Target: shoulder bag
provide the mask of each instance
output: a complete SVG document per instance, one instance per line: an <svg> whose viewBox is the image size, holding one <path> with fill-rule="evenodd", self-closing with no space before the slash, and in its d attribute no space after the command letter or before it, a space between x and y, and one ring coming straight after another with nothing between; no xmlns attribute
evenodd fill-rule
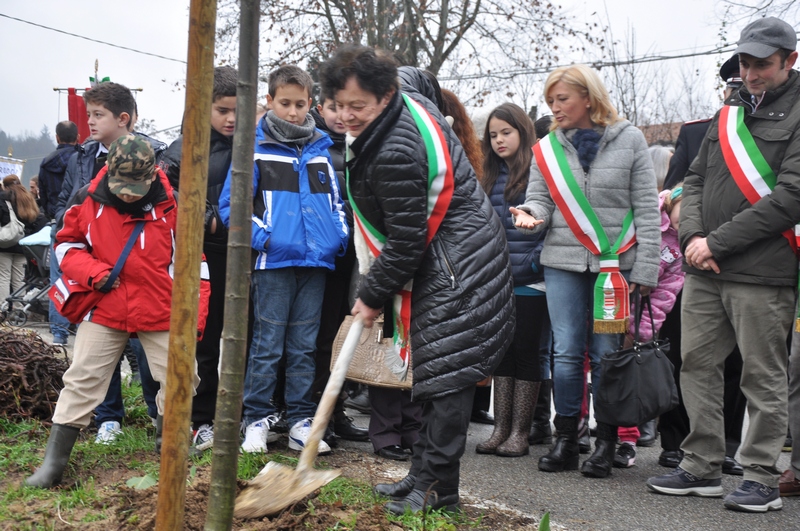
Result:
<svg viewBox="0 0 800 531"><path fill-rule="evenodd" d="M649 297L641 297L638 288L634 292L635 317L635 333L633 347L604 354L601 360L601 385L597 393L597 402L595 410L596 421L615 426L636 426L653 419L677 407L679 402L677 389L673 374L673 365L666 356L670 346L668 340L658 340L654 328ZM640 342L639 330L644 302L651 317L650 321L653 328L653 340L646 343Z"/></svg>
<svg viewBox="0 0 800 531"><path fill-rule="evenodd" d="M364 328L354 355L347 370L346 379L352 381L373 386L410 390L412 386L412 371L408 370L406 379L402 381L388 368L386 361L386 352L394 347L392 338L383 338L383 326L384 318L382 313L375 322L372 328ZM340 352L353 321L353 316L346 316L334 340L332 351L331 368L333 367Z"/></svg>
<svg viewBox="0 0 800 531"><path fill-rule="evenodd" d="M17 244L24 236L24 226L23 221L19 220L10 202L9 201L5 201L8 208L10 220L8 224L0 227L0 248L9 248Z"/></svg>
<svg viewBox="0 0 800 531"><path fill-rule="evenodd" d="M138 221L122 252L103 287L99 289L95 289L84 286L63 274L50 288L48 294L58 312L70 322L74 324L81 322L88 313L95 308L104 295L110 291L122 268L136 240L144 226L145 221Z"/></svg>

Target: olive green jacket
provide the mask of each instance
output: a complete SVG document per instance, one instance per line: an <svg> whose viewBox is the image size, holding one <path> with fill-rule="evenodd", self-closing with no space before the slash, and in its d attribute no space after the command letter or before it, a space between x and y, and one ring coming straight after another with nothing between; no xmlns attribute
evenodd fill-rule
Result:
<svg viewBox="0 0 800 531"><path fill-rule="evenodd" d="M777 183L772 193L751 206L734 180L724 160L719 140L719 112L715 115L697 157L691 165L685 180L680 220L680 243L683 252L694 235L705 236L710 249L721 270L719 275L684 265L684 271L721 280L777 286L796 286L798 277L797 259L782 232L793 227L800 219L800 77L796 71L791 71L786 83L774 91L766 93L758 106L744 87L730 97L725 104L745 107L745 122L761 152L777 177Z"/></svg>

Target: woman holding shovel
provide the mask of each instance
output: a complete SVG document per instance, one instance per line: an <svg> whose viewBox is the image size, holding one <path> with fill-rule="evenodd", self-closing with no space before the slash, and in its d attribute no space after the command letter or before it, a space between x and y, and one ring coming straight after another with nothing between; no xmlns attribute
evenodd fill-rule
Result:
<svg viewBox="0 0 800 531"><path fill-rule="evenodd" d="M360 270L364 275L352 313L369 326L388 302L393 309L394 344L392 369L399 375L413 369L413 400L422 402L423 414L419 440L414 445L410 473L398 483L377 485L377 491L396 500L387 504L387 510L397 514L442 508L458 508L459 460L464 451L475 385L493 372L514 335L513 289L505 234L454 133L426 94L432 94L431 82L420 75L418 87L399 87L396 63L387 52L350 44L339 49L320 69L323 93L333 95L340 121L347 127L347 184L356 219L355 242Z"/></svg>

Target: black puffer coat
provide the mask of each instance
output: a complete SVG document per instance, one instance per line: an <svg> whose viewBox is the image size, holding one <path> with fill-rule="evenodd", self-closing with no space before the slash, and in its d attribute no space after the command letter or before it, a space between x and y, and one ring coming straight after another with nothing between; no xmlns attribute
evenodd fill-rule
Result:
<svg viewBox="0 0 800 531"><path fill-rule="evenodd" d="M232 137L225 136L212 128L210 137L205 224L204 239L204 252L227 253L227 230L219 217L219 199L231 165L232 157ZM166 150L159 164L166 174L171 185L176 192L180 189L180 178L182 147L183 136L179 136ZM212 235L211 231L211 219L217 219L216 230Z"/></svg>
<svg viewBox="0 0 800 531"><path fill-rule="evenodd" d="M351 145L355 158L348 163L351 197L371 224L388 237L383 250L360 285L358 295L365 304L373 308L382 308L407 281L413 279L411 340L414 400L428 400L460 391L491 375L513 338L515 322L512 281L507 243L502 226L480 186L457 138L431 102L412 89L405 92L423 105L439 123L446 137L454 168L455 190L447 213L432 243L426 248L427 165L425 148L416 125L398 92L381 114Z"/></svg>

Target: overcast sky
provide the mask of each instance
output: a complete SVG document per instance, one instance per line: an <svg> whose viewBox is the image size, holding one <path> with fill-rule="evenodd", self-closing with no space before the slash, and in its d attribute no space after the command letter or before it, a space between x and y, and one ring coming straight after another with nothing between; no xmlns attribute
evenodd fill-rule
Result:
<svg viewBox="0 0 800 531"><path fill-rule="evenodd" d="M85 0L69 3L62 0L0 0L0 38L0 48L3 52L5 74L0 89L0 129L14 136L26 131L38 132L45 124L53 131L55 123L68 118L66 94L54 93L53 88L86 87L94 73L95 58L99 61L99 75L134 88L143 88L137 97L141 117L155 120L160 129L180 124L186 94L174 87L185 79L185 64L92 42L7 18L14 17L67 32L182 61L186 60L189 0L138 0L134 2ZM607 7L616 39L624 38L628 25L636 29L637 53L706 50L718 44L719 23L714 8L715 0L607 0ZM575 16L588 17L603 4L593 0L562 0L561 4ZM710 73L709 86L713 83L715 56L697 61L697 66ZM728 39L735 42L739 30L737 26Z"/></svg>

